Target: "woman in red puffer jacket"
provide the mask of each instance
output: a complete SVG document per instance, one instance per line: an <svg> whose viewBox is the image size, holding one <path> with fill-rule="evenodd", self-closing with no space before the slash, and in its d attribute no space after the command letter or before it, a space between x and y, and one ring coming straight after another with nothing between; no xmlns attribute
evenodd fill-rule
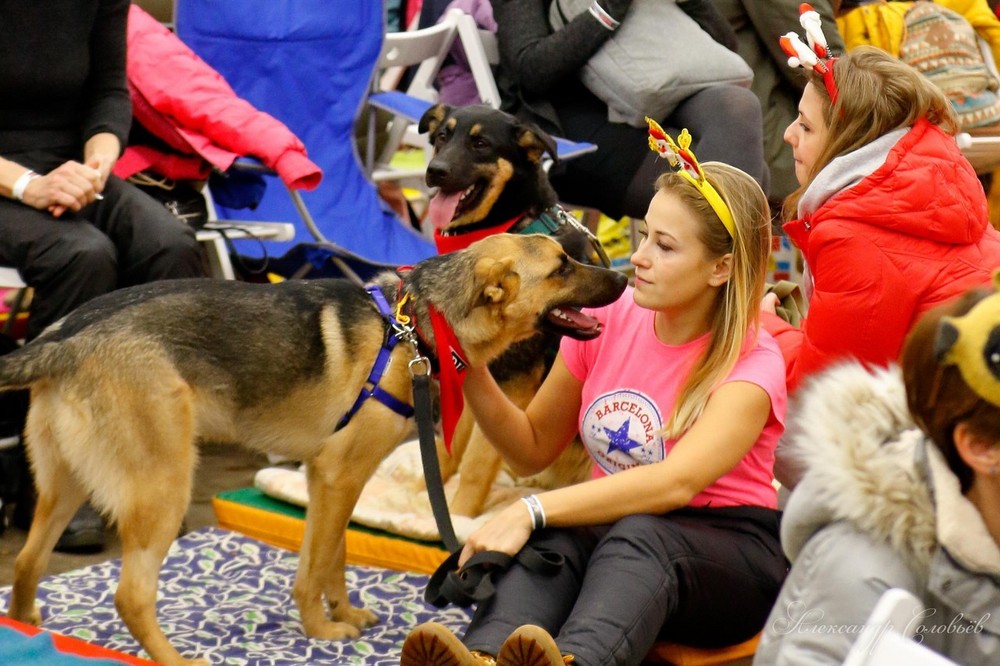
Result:
<svg viewBox="0 0 1000 666"><path fill-rule="evenodd" d="M974 170L961 153L953 137L958 128L949 102L941 92L914 70L878 49L860 46L840 58L827 61L833 73L825 78L813 72L801 99L798 118L786 129L785 140L792 146L799 188L785 200L785 232L801 251L806 265L804 285L809 301L808 312L799 329L790 326L773 314L773 300L765 299L762 325L777 338L785 356L789 390L794 389L809 375L833 363L851 358L882 367L899 358L905 335L922 313L978 285L987 285L1000 262L1000 234L988 224L986 196Z"/></svg>

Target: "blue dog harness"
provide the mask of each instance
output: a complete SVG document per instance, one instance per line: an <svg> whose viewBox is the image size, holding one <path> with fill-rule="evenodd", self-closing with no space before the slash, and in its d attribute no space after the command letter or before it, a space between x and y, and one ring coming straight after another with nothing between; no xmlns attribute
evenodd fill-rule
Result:
<svg viewBox="0 0 1000 666"><path fill-rule="evenodd" d="M400 340L393 332L402 329L387 302L379 286L369 285L364 288L371 295L382 317L388 324L386 328L382 346L367 379L351 409L344 415L334 430L335 433L345 427L367 399L373 398L380 402L391 410L405 418L413 417L414 411L412 406L394 397L379 386L379 382L383 376L389 361L391 353Z"/></svg>

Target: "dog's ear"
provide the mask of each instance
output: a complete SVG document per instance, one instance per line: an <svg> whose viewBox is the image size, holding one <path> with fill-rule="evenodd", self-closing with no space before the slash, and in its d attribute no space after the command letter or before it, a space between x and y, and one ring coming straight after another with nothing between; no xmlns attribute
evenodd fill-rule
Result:
<svg viewBox="0 0 1000 666"><path fill-rule="evenodd" d="M511 256L500 260L484 257L477 262L475 267L476 289L481 293L481 301L490 304L505 304L511 302L517 295L520 285L520 277L514 268L514 260Z"/></svg>
<svg viewBox="0 0 1000 666"><path fill-rule="evenodd" d="M439 103L427 109L420 119L418 125L418 131L421 133L434 133L444 120L452 110L452 107L445 104Z"/></svg>
<svg viewBox="0 0 1000 666"><path fill-rule="evenodd" d="M554 162L558 162L557 147L553 138L532 123L522 121L517 128L517 142L530 160L535 163L539 163L544 153L548 152Z"/></svg>

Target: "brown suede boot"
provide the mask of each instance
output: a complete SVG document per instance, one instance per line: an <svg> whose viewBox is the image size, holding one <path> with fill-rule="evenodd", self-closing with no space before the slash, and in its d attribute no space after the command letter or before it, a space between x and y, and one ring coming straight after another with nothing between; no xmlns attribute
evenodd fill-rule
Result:
<svg viewBox="0 0 1000 666"><path fill-rule="evenodd" d="M491 666L496 663L492 657L476 652L470 652L454 634L446 626L433 622L427 622L414 628L407 637L403 646L399 666Z"/></svg>
<svg viewBox="0 0 1000 666"><path fill-rule="evenodd" d="M546 630L536 625L523 625L510 634L501 647L496 659L497 666L563 666L572 662L574 658L572 655L562 655L554 640Z"/></svg>

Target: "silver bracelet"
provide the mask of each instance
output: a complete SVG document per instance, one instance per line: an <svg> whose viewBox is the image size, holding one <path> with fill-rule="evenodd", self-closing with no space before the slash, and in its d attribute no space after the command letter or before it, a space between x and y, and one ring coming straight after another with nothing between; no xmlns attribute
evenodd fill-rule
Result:
<svg viewBox="0 0 1000 666"><path fill-rule="evenodd" d="M588 10L591 15L606 29L610 31L616 30L621 22L615 19L595 0L593 1Z"/></svg>
<svg viewBox="0 0 1000 666"><path fill-rule="evenodd" d="M536 495L533 494L520 499L525 503L532 521L532 531L546 527L547 522L543 507Z"/></svg>
<svg viewBox="0 0 1000 666"><path fill-rule="evenodd" d="M27 185L33 180L41 176L32 170L26 170L14 183L11 190L12 198L20 202L23 202L23 198Z"/></svg>

